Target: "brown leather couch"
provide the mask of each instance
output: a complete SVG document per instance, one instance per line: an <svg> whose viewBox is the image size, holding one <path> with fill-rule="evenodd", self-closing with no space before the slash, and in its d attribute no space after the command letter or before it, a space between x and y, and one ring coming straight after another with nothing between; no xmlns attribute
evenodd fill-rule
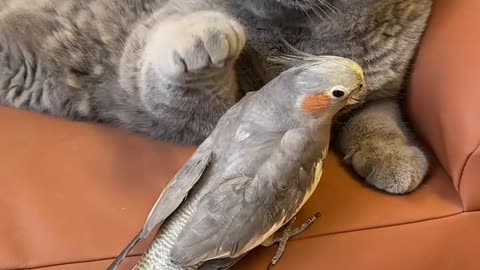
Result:
<svg viewBox="0 0 480 270"><path fill-rule="evenodd" d="M326 163L325 175L318 190L302 211L298 219L302 221L318 210L323 215L310 229L289 243L284 257L275 269L321 269L325 270L372 269L384 270L405 269L423 269L479 270L480 266L480 204L480 30L480 0L437 0L433 16L416 63L406 106L417 132L431 150L432 166L426 181L415 193L404 196L390 196L367 187L344 165L338 155L332 152ZM120 131L91 124L71 122L31 113L0 108L0 269L38 269L51 270L104 269L141 227L152 205L169 180L195 150L191 147L166 145ZM258 248L234 269L266 269L274 248ZM133 264L148 243L144 242L127 260L124 269Z"/></svg>

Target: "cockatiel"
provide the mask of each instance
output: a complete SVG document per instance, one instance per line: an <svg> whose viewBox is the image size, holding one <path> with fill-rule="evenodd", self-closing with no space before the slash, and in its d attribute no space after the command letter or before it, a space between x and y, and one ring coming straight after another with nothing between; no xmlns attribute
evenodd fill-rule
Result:
<svg viewBox="0 0 480 270"><path fill-rule="evenodd" d="M308 224L297 230L289 231L274 239L274 233L291 221L313 193L320 179L324 159L328 151L332 121L335 114L347 105L358 103L363 91L364 77L361 67L351 60L331 55L288 59L300 61L256 92L248 94L228 111L219 121L215 129L172 180L163 192L152 210L143 229L118 257L109 269L115 269L138 241L148 236L154 228L160 225L158 233L150 247L134 269L141 270L160 270L227 269L254 248L262 244L269 245L278 241L283 248L288 238L306 228ZM279 258L283 250L274 259Z"/></svg>

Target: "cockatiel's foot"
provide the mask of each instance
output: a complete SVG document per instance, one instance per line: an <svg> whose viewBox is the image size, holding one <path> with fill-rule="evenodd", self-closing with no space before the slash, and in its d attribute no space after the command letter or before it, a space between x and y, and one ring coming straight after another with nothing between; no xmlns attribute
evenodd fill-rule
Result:
<svg viewBox="0 0 480 270"><path fill-rule="evenodd" d="M318 217L320 217L320 213L316 213L315 215L310 218L304 223L300 226L296 228L292 229L293 225L296 220L296 217L293 217L289 222L285 228L280 234L273 237L261 245L266 246L270 246L278 242L278 247L276 252L270 264L268 269L271 269L275 265L276 265L281 258L286 248L287 241L291 238L303 232L311 226L315 222Z"/></svg>

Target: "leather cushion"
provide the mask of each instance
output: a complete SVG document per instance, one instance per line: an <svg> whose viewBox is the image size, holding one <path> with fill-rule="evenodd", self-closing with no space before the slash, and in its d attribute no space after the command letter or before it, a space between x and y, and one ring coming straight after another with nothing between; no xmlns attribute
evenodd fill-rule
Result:
<svg viewBox="0 0 480 270"><path fill-rule="evenodd" d="M431 148L433 152L454 182L456 188L461 195L465 210L480 210L480 152L479 148L480 138L480 87L479 83L480 67L480 31L478 27L480 20L478 13L480 9L480 1L476 0L453 1L449 0L435 0L434 11L416 61L408 97L408 106L412 122L423 139Z"/></svg>
<svg viewBox="0 0 480 270"><path fill-rule="evenodd" d="M85 123L71 122L41 115L4 108L0 108L0 124L2 128L2 139L0 143L0 211L2 218L0 225L0 269L20 269L59 265L70 265L75 262L97 262L115 257L140 229L153 204L167 183L193 152L194 148L186 146L164 144L118 130ZM317 191L298 217L300 223L316 212L321 212L322 216L311 228L298 238L305 238L403 224L453 215L462 212L462 205L451 181L439 165L434 167L424 185L415 193L405 196L391 196L372 189L361 182L343 164L333 151L326 160L324 176ZM149 242L144 242L131 255L139 255Z"/></svg>

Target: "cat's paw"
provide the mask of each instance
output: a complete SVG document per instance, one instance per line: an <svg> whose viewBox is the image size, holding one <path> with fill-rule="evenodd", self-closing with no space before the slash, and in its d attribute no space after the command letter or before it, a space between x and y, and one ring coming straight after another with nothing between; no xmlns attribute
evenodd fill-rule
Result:
<svg viewBox="0 0 480 270"><path fill-rule="evenodd" d="M225 67L234 62L240 54L246 42L246 36L244 28L236 21L232 18L219 12L209 11L200 11L184 16L164 21L158 25L147 45L146 50L146 57L154 61L157 72L166 79L177 81L200 79L201 75L206 75L206 77L225 70Z"/></svg>
<svg viewBox="0 0 480 270"><path fill-rule="evenodd" d="M360 176L364 177L366 182L380 189L393 194L405 194L410 192L417 188L422 181L426 174L428 169L428 161L424 153L418 147L401 144L391 144L373 143L371 145L367 144L359 146L354 150L345 156L345 160L352 165L354 169Z"/></svg>

